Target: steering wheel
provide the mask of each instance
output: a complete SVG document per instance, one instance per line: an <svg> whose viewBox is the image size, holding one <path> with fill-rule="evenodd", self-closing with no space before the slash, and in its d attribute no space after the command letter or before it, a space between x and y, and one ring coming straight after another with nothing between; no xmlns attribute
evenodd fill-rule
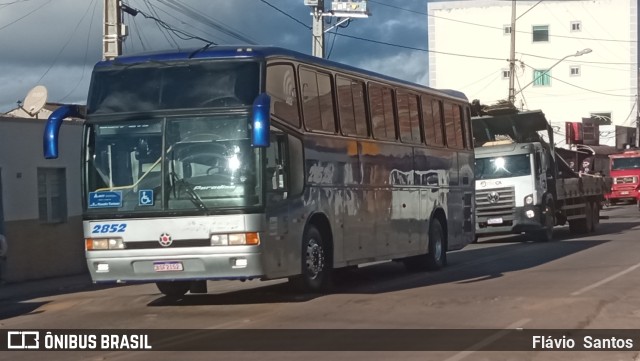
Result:
<svg viewBox="0 0 640 361"><path fill-rule="evenodd" d="M180 140L180 143L188 142L196 140L200 140L204 141L211 140L219 140L223 138L218 134L210 133L196 133L194 134L188 135L184 138ZM198 139L201 138L203 139Z"/></svg>

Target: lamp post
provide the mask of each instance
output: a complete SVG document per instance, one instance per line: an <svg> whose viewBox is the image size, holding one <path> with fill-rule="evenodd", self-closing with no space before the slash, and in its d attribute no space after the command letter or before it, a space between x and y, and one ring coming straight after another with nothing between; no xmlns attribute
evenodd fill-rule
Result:
<svg viewBox="0 0 640 361"><path fill-rule="evenodd" d="M592 52L592 49L588 48L587 48L572 54L570 54L560 59L554 64L550 67L545 70L531 81L514 94L514 96L520 93L526 88L531 85L537 80L548 73L550 70L559 64L566 59L570 57L577 57L582 55L587 54Z"/></svg>

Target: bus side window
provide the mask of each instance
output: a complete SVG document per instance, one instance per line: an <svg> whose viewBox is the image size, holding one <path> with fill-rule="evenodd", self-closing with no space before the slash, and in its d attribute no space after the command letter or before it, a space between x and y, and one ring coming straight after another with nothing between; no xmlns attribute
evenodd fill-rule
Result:
<svg viewBox="0 0 640 361"><path fill-rule="evenodd" d="M266 168L267 186L271 186L269 190L284 192L286 199L286 191L288 186L286 177L288 165L287 162L287 151L286 147L287 143L287 135L272 127L270 145L266 150Z"/></svg>

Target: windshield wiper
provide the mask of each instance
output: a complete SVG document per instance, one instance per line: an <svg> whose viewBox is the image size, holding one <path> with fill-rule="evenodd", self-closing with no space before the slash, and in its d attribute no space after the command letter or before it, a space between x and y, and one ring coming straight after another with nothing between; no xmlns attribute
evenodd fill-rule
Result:
<svg viewBox="0 0 640 361"><path fill-rule="evenodd" d="M202 199L197 193L194 189L193 185L191 184L183 178L179 178L176 173L172 171L170 174L172 178L174 184L173 185L174 191L178 182L184 187L185 191L189 196L190 201L195 205L201 210L207 212L209 211Z"/></svg>

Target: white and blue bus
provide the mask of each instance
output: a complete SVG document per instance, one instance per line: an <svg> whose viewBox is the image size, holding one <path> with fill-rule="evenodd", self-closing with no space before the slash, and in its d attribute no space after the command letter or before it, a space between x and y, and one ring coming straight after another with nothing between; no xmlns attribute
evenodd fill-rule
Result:
<svg viewBox="0 0 640 361"><path fill-rule="evenodd" d="M446 265L446 252L464 247L474 239L474 161L468 99L460 92L436 90L276 47L237 48L217 46L195 50L124 56L98 63L94 68L89 93L83 143L83 218L87 264L94 283L155 282L162 293L174 297L206 290L206 280L291 279L308 292L327 290L333 270L381 260L402 260L410 270L438 269ZM45 132L45 158L57 157L57 135L62 119L76 111L72 105L58 109L49 119Z"/></svg>

